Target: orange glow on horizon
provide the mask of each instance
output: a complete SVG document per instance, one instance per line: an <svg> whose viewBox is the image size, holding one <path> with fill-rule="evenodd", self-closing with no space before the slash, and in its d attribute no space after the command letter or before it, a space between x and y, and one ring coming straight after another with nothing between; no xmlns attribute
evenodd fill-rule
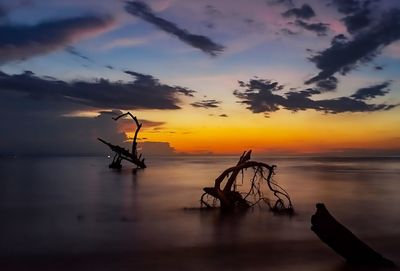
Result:
<svg viewBox="0 0 400 271"><path fill-rule="evenodd" d="M256 153L292 154L297 155L315 153L339 152L345 150L383 150L400 149L400 141L398 137L400 130L400 122L393 113L381 112L368 115L368 119L362 114L324 115L318 112L302 112L294 114L283 110L266 119L262 114L253 114L247 113L243 119L243 113L236 117L232 116L226 118L191 114L191 119L185 118L185 114L176 115L167 112L163 115L169 119L160 127L143 127L140 133L140 138L146 138L141 141L167 142L179 153L191 153L238 154L247 149L251 149ZM128 137L133 137L132 132L127 132Z"/></svg>

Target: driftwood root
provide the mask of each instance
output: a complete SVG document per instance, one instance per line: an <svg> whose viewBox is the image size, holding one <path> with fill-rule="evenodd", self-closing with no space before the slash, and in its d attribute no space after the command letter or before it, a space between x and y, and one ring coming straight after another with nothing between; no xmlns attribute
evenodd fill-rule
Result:
<svg viewBox="0 0 400 271"><path fill-rule="evenodd" d="M367 265L387 267L395 267L394 263L377 252L370 247L353 234L351 231L341 224L330 214L324 204L318 203L316 206L317 210L311 219L312 229L320 239L338 254L344 258L349 263L355 265Z"/></svg>
<svg viewBox="0 0 400 271"><path fill-rule="evenodd" d="M263 202L268 204L272 212L280 214L293 214L294 211L290 197L288 193L272 179L276 165L271 166L261 162L251 161L251 150L250 150L243 153L236 165L225 170L215 181L214 187L207 187L203 188L204 192L200 199L201 207L214 208L218 203L222 211L230 211L236 209L247 209L253 206L258 205ZM252 176L250 179L249 191L240 193L237 189L238 185L237 177L241 175L243 183L244 171L252 169ZM261 185L265 183L276 198L275 203L271 204L271 201L263 195ZM227 181L222 189L221 187L223 182Z"/></svg>

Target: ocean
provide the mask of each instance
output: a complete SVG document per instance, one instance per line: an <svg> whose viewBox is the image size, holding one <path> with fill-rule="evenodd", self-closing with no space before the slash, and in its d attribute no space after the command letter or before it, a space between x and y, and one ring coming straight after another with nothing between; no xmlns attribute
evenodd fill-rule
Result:
<svg viewBox="0 0 400 271"><path fill-rule="evenodd" d="M224 156L173 156L169 157L151 157L147 159L148 169L134 171L132 165L125 163L121 172L108 169L110 159L106 157L69 157L5 158L0 160L0 270L333 270L354 270L344 260L318 239L310 229L310 217L315 211L315 203L323 202L334 217L373 248L396 263L400 263L400 158L329 158L297 157L283 158L257 157L253 159L277 166L275 180L290 194L296 213L292 216L273 215L266 206L257 206L246 212L231 214L223 214L217 210L205 211L199 210L202 187L213 186L215 178L225 169L236 164L238 157Z"/></svg>

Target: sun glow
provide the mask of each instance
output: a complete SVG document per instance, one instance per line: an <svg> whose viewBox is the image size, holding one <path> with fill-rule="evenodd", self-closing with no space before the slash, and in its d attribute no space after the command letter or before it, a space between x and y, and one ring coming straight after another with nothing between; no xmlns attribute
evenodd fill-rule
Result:
<svg viewBox="0 0 400 271"><path fill-rule="evenodd" d="M170 112L162 113L157 119L162 116L165 123L159 127L143 127L140 133L141 141L152 141L169 142L177 152L194 153L238 154L247 148L258 152L280 154L300 154L333 152L350 149L360 149L364 148L381 149L399 148L400 144L397 138L399 128L393 131L393 127L400 127L398 118L394 118L392 113L384 112L372 114L367 118L360 114L325 115L318 112L309 111L293 113L283 110L273 114L270 118L266 118L261 114L250 114L246 112L240 112L222 118L216 114L209 115L203 114L198 114L197 110L192 110L189 119L186 113ZM156 117L153 112L149 115L143 112L144 117ZM129 131L126 136L133 137L133 132ZM356 124L358 129L353 129Z"/></svg>

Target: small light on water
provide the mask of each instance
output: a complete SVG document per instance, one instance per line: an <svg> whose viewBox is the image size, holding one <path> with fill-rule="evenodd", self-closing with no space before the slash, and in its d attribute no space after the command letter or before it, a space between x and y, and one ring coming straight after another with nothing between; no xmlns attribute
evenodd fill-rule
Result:
<svg viewBox="0 0 400 271"><path fill-rule="evenodd" d="M110 158L112 156L108 155L107 158Z"/></svg>

